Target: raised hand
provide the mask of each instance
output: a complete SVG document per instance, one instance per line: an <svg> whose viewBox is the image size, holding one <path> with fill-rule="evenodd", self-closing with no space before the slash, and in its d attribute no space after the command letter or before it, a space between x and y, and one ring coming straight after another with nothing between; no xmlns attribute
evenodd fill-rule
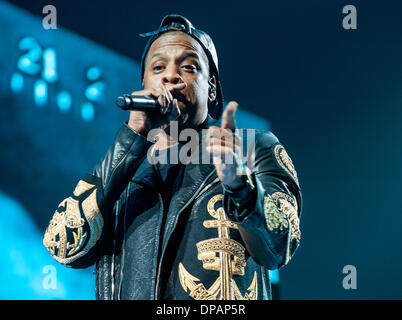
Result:
<svg viewBox="0 0 402 320"><path fill-rule="evenodd" d="M240 175L237 174L239 165L236 155L236 150L240 149L240 141L238 137L235 133L236 126L235 119L235 115L238 105L235 101L230 101L226 107L222 116L221 127L212 126L208 129L206 137L207 141L206 146L207 144L206 150L213 155L213 162L215 166L218 177L222 183L230 188L235 189L241 186L243 182Z"/></svg>

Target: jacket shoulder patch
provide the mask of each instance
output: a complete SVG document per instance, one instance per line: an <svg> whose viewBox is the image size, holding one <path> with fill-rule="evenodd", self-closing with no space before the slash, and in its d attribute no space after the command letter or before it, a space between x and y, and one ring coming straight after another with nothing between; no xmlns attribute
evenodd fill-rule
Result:
<svg viewBox="0 0 402 320"><path fill-rule="evenodd" d="M291 159L285 149L281 144L278 144L274 147L274 151L275 159L279 166L285 170L293 179L296 183L298 187L300 187L299 182L295 168Z"/></svg>

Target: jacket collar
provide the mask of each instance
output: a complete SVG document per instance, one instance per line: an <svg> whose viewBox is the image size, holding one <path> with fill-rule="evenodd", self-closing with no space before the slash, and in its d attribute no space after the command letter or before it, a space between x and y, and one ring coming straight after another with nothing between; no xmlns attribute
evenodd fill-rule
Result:
<svg viewBox="0 0 402 320"><path fill-rule="evenodd" d="M137 170L132 180L134 182L139 184L139 185L151 187L152 189L156 190L156 183L158 183L157 179L155 179L155 171L154 167L150 164L147 157L146 157L140 165ZM185 180L188 180L186 176L189 175L195 177L193 182L188 181L188 183L193 183L202 178L207 176L214 167L213 165L196 164L189 163L185 167L184 177L182 185L185 185ZM219 126L219 121L213 118L208 114L206 118L202 124L195 129L198 131L198 137L199 141L198 148L199 146L200 155L205 154L206 150L201 150L202 146L201 142L203 138L202 136L203 130L208 128L213 125ZM210 164L212 164L212 159L210 156Z"/></svg>

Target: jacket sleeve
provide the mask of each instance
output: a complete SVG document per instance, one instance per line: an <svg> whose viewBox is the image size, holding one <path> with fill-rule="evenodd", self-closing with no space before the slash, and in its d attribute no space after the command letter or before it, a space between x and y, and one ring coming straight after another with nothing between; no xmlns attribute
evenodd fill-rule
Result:
<svg viewBox="0 0 402 320"><path fill-rule="evenodd" d="M76 268L84 268L93 264L99 256L102 240L105 236L105 229L110 229L112 223L111 218L114 205L127 185L147 153L148 148L152 145L147 139L133 130L125 122L116 135L113 145L109 148L104 158L95 167L92 174L88 174L78 182L73 193L59 204L44 234L43 243L54 259L65 266Z"/></svg>
<svg viewBox="0 0 402 320"><path fill-rule="evenodd" d="M297 174L291 159L284 148L273 134L268 132L257 136L254 151L255 159L254 166L248 175L247 194L247 205L239 207L239 203L235 201L230 193L224 191L224 201L225 211L230 219L237 223L242 238L249 253L257 263L271 270L279 268L287 264L300 244L300 232L299 223L302 198Z"/></svg>

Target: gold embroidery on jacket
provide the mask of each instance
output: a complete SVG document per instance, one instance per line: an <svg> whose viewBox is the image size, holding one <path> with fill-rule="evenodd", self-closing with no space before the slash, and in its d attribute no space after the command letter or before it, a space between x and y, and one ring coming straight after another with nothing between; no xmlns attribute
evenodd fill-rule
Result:
<svg viewBox="0 0 402 320"><path fill-rule="evenodd" d="M63 264L67 264L72 262L84 255L92 248L100 237L103 226L103 219L100 213L96 200L96 190L95 186L80 180L73 194L79 196L94 187L94 189L87 198L82 201L82 212L85 218L82 218L79 201L70 197L64 200L59 204L58 211L55 212L47 228L44 236L43 243L54 258L59 262ZM87 242L87 233L82 231L86 223L89 228L89 238ZM68 242L68 235L73 239L72 243ZM86 241L85 247L83 248Z"/></svg>
<svg viewBox="0 0 402 320"><path fill-rule="evenodd" d="M282 145L278 144L274 147L274 151L275 157L279 165L293 178L299 187L299 182L295 168L291 159L286 151Z"/></svg>
<svg viewBox="0 0 402 320"><path fill-rule="evenodd" d="M73 193L76 197L80 196L80 195L94 187L94 185L88 183L82 180L80 180L75 189L73 192Z"/></svg>
<svg viewBox="0 0 402 320"><path fill-rule="evenodd" d="M295 198L285 193L281 192L275 192L272 196L272 198L281 211L284 212L290 224L292 233L296 238L297 240L301 240L300 225L299 227L298 207L297 202Z"/></svg>
<svg viewBox="0 0 402 320"><path fill-rule="evenodd" d="M266 223L268 230L277 234L285 232L289 228L289 224L283 212L279 209L274 200L269 194L264 197L264 212Z"/></svg>
<svg viewBox="0 0 402 320"><path fill-rule="evenodd" d="M257 275L255 271L252 282L243 297L236 283L232 277L234 275L244 276L244 267L246 266L245 255L245 248L238 242L230 238L230 228L237 229L237 225L228 219L222 206L215 210L215 204L219 201L223 201L223 194L219 194L212 197L207 204L207 212L216 220L205 220L202 225L207 228L218 228L218 237L198 242L197 244L198 254L197 258L202 261L204 269L210 270L219 271L219 276L208 290L202 283L198 283L200 280L189 273L181 262L178 269L180 282L186 293L189 289L189 295L196 300L256 300L258 292L257 289Z"/></svg>

